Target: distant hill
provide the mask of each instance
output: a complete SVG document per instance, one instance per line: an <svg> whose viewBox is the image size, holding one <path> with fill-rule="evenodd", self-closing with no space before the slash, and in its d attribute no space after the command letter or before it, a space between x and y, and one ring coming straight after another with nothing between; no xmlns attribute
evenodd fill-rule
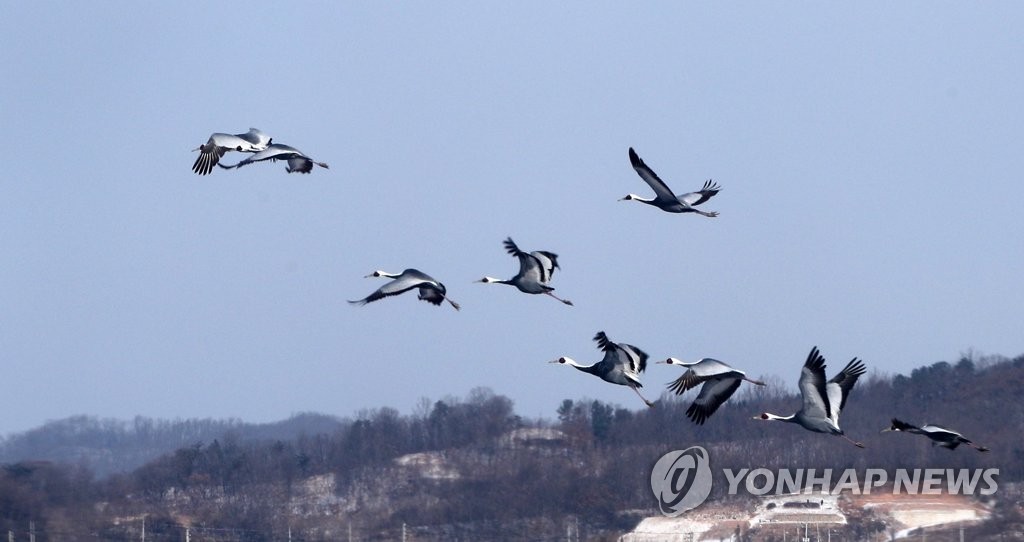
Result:
<svg viewBox="0 0 1024 542"><path fill-rule="evenodd" d="M345 425L336 417L311 413L301 413L282 421L263 424L253 424L235 420L194 419L169 421L138 417L131 421L104 419L82 415L49 422L38 428L4 438L0 436L0 463L12 463L28 460L40 460L84 466L100 477L116 473L126 473L160 456L178 449L231 436L243 440L292 440L304 434L332 434Z"/></svg>

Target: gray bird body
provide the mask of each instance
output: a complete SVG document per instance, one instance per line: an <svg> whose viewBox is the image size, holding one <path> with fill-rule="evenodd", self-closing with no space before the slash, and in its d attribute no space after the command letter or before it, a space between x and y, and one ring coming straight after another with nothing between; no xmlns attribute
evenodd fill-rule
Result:
<svg viewBox="0 0 1024 542"><path fill-rule="evenodd" d="M609 383L626 386L634 390L649 408L654 404L646 400L638 391L642 386L639 374L645 371L647 362L649 356L638 347L624 343L615 343L609 340L604 332L600 331L595 336L593 340L597 342L598 346L605 354L602 360L591 365L581 365L571 358L563 356L551 362L571 366L579 370L596 376Z"/></svg>
<svg viewBox="0 0 1024 542"><path fill-rule="evenodd" d="M698 395L688 408L686 414L695 424L702 425L725 402L734 394L744 380L763 387L763 382L748 378L744 372L734 368L723 362L710 358L704 358L696 362L683 362L676 358L669 358L662 363L686 367L684 374L669 384L668 389L679 395L699 385L701 389Z"/></svg>
<svg viewBox="0 0 1024 542"><path fill-rule="evenodd" d="M434 278L416 269L409 268L398 274L390 273L378 270L367 276L392 278L392 280L363 299L348 302L357 305L362 305L391 296L395 296L414 289L418 289L418 299L440 306L443 301L448 301L457 311L461 307L455 302L448 298L445 286Z"/></svg>
<svg viewBox="0 0 1024 542"><path fill-rule="evenodd" d="M708 200L721 190L719 186L710 180L706 181L702 189L698 191L677 195L658 176L636 153L633 148L629 148L629 156L631 164L640 177L648 184L655 193L655 198L651 199L643 198L635 194L628 194L621 200L633 200L657 207L667 212L678 213L696 213L708 217L718 217L718 212L707 212L694 208Z"/></svg>
<svg viewBox="0 0 1024 542"><path fill-rule="evenodd" d="M503 243L508 253L516 257L520 265L519 271L513 278L505 280L492 277L485 277L476 282L495 284L506 284L516 287L519 291L530 294L546 294L568 305L572 305L571 301L559 298L553 294L554 288L549 284L553 276L555 269L560 269L557 261L558 255L548 251L534 251L528 253L519 249L511 238L507 238Z"/></svg>
<svg viewBox="0 0 1024 542"><path fill-rule="evenodd" d="M864 445L846 437L839 425L839 416L846 403L850 391L859 377L866 372L863 362L854 357L842 371L826 382L824 358L815 346L811 351L802 369L798 385L802 396L803 403L801 409L791 416L781 416L765 412L754 419L783 421L797 424L810 431L841 436L859 447Z"/></svg>
<svg viewBox="0 0 1024 542"><path fill-rule="evenodd" d="M964 444L974 448L981 452L986 452L990 450L987 447L978 445L968 439L958 432L939 426L928 424L919 427L902 421L896 418L892 418L890 427L882 430L882 432L904 432L914 434L922 435L930 439L933 445L937 445L952 450L956 449L959 445Z"/></svg>
<svg viewBox="0 0 1024 542"><path fill-rule="evenodd" d="M269 160L275 162L279 160L283 160L287 162L286 171L290 173L296 172L308 174L312 171L314 164L329 170L329 166L325 163L315 161L297 149L287 145L274 143L270 145L266 148L250 157L230 166L226 166L222 164L217 164L224 169L232 169L255 163Z"/></svg>

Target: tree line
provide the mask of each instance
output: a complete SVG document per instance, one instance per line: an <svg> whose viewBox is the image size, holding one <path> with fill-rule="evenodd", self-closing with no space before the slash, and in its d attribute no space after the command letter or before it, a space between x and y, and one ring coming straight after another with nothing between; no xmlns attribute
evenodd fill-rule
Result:
<svg viewBox="0 0 1024 542"><path fill-rule="evenodd" d="M0 470L0 532L24 532L31 521L39 541L76 539L68 533L93 533L105 540L137 539L144 519L150 540L180 540L183 527L210 540L285 540L337 540L354 529L358 539L392 538L399 526L415 529L420 539L507 538L563 537L574 526L592 538L615 537L658 510L648 485L651 466L665 452L698 444L708 448L716 474L722 468L1000 468L999 484L1024 481L1024 451L1019 436L1024 428L1024 359L941 362L914 370L910 375L872 375L858 383L843 413L843 429L868 447L861 450L838 438L806 432L794 426L752 420L761 411L789 414L799 408L800 396L774 378L767 387L745 386L703 426L693 425L684 415L693 396L663 396L655 408L640 411L590 399L564 399L551 419L526 419L516 414L511 400L485 389L474 390L466 397L427 401L408 416L390 408L370 409L349 420L308 414L296 418L296 428L251 426L237 422L192 422L183 433L162 422L134 421L131 427L86 418L63 421L49 437L43 431L30 434L36 442L66 442L75 431L83 442L107 441L114 450L135 438L139 449L157 446L161 436L175 432L185 441L133 470L99 477L84 463L22 460L5 463ZM993 449L985 455L966 448L952 451L930 446L924 437L878 432L893 418L946 425ZM716 480L714 499L724 499L725 480ZM3 446L27 446L11 438Z"/></svg>

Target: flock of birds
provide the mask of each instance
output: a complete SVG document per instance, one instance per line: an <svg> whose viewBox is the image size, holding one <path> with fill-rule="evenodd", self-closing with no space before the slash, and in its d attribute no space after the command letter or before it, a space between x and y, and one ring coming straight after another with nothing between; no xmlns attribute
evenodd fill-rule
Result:
<svg viewBox="0 0 1024 542"><path fill-rule="evenodd" d="M855 357L837 374L826 381L825 360L817 348L813 346L802 368L797 385L802 397L801 409L787 416L764 412L753 419L794 423L810 431L838 436L861 448L865 445L846 436L839 424L839 416L857 379L867 371L863 362ZM194 150L200 153L192 168L197 175L208 175L216 165L224 169L235 169L252 163L286 161L286 172L310 173L315 165L328 169L327 163L318 162L291 146L273 143L272 138L258 129L252 128L244 134L213 133L207 142ZM684 374L667 385L678 396L700 385L700 390L686 412L687 418L701 426L736 392L743 380L761 387L766 383L748 377L744 372L711 357L688 363L671 357L659 363L684 367ZM640 393L640 376L646 368L649 355L634 345L614 342L601 330L594 338L605 357L595 363L585 366L566 356L550 362L570 366L614 384L626 386L633 390L649 408L655 405ZM628 155L633 168L655 193L655 197L648 199L631 193L620 199L641 202L671 213L696 213L711 219L719 214L696 209L721 191L717 183L707 180L699 191L676 195L637 154L633 148L629 148ZM503 242L506 252L518 259L519 272L508 280L486 276L476 282L514 286L523 293L547 295L567 305L574 305L571 301L556 296L550 283L555 270L559 268L557 254L543 250L528 252L522 251L510 237ZM419 299L439 306L446 301L457 311L461 306L448 297L444 284L424 272L410 268L397 274L378 270L365 277L383 277L391 280L364 298L348 302L355 305L362 305L415 290ZM964 443L982 452L990 451L950 429L928 424L918 427L893 418L890 426L881 432L904 432L926 436L935 444L952 450ZM233 165L222 165L219 160L229 151L253 154Z"/></svg>

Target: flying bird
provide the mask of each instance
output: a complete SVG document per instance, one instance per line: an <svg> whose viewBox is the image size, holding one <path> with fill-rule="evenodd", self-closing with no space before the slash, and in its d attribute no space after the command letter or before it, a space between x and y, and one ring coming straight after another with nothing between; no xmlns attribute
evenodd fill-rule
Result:
<svg viewBox="0 0 1024 542"><path fill-rule="evenodd" d="M684 362L676 358L671 357L661 363L680 366L686 369L684 374L669 384L668 389L679 395L699 385L701 389L696 398L687 409L686 414L694 423L701 425L725 402L732 396L744 380L756 385L765 386L764 382L747 377L744 372L715 359L705 358L695 362Z"/></svg>
<svg viewBox="0 0 1024 542"><path fill-rule="evenodd" d="M571 366L581 371L595 375L610 383L628 386L639 396L649 408L655 405L644 398L639 391L642 386L639 379L641 373L645 371L648 355L642 350L637 347L624 343L615 343L610 341L604 332L600 331L595 336L593 340L597 342L599 348L605 352L605 356L601 361L589 366L581 365L569 357L562 357L550 362Z"/></svg>
<svg viewBox="0 0 1024 542"><path fill-rule="evenodd" d="M850 391L859 377L866 372L863 362L856 358L850 361L842 371L826 382L825 377L825 360L816 347L813 347L802 369L798 384L803 400L802 408L794 414L787 416L781 416L765 412L753 418L766 421L781 421L795 423L811 431L841 436L858 447L864 448L863 444L850 439L839 426L839 416L846 403Z"/></svg>
<svg viewBox="0 0 1024 542"><path fill-rule="evenodd" d="M961 444L965 444L974 448L981 452L988 452L990 448L983 446L979 446L959 433L955 431L938 426L927 424L921 427L914 426L893 417L891 426L880 432L905 432L915 434L923 435L931 439L933 446L938 445L951 450L955 449Z"/></svg>
<svg viewBox="0 0 1024 542"><path fill-rule="evenodd" d="M440 306L444 300L451 304L457 311L461 308L458 304L446 296L446 289L443 284L430 276L416 269L406 269L401 274L396 274L378 270L365 277L384 277L394 279L363 299L348 302L357 305L363 305L390 296L395 296L414 289L418 289L418 299Z"/></svg>
<svg viewBox="0 0 1024 542"><path fill-rule="evenodd" d="M200 175L205 175L211 173L215 164L217 165L226 152L232 151L247 152L259 152L267 149L272 140L268 135L256 128L251 128L247 133L234 135L221 133L213 133L206 143L192 150L200 152L192 168L194 172Z"/></svg>
<svg viewBox="0 0 1024 542"><path fill-rule="evenodd" d="M571 301L557 297L552 293L554 289L549 284L555 269L560 268L557 262L557 254L547 251L536 251L528 253L520 250L511 238L507 238L503 243L508 253L515 256L519 260L520 268L518 273L510 279L506 280L486 276L477 282L492 284L505 284L514 286L522 292L530 294L546 294L558 300L567 305L574 305Z"/></svg>
<svg viewBox="0 0 1024 542"><path fill-rule="evenodd" d="M300 151L290 146L282 144L271 144L263 150L231 166L226 166L222 164L217 164L224 169L232 169L241 167L249 164L268 160L273 161L283 160L287 161L286 171L289 173L297 172L307 174L311 172L314 164L329 170L329 166L325 163L315 161Z"/></svg>
<svg viewBox="0 0 1024 542"><path fill-rule="evenodd" d="M644 181L654 190L656 198L647 199L631 193L619 200L634 200L654 206L668 212L679 213L693 212L708 217L718 217L718 212L707 212L696 209L695 207L702 204L715 195L721 190L717 184L710 180L706 181L701 190L680 195L675 195L669 187L643 161L636 153L632 147L629 147L629 156L632 166Z"/></svg>

